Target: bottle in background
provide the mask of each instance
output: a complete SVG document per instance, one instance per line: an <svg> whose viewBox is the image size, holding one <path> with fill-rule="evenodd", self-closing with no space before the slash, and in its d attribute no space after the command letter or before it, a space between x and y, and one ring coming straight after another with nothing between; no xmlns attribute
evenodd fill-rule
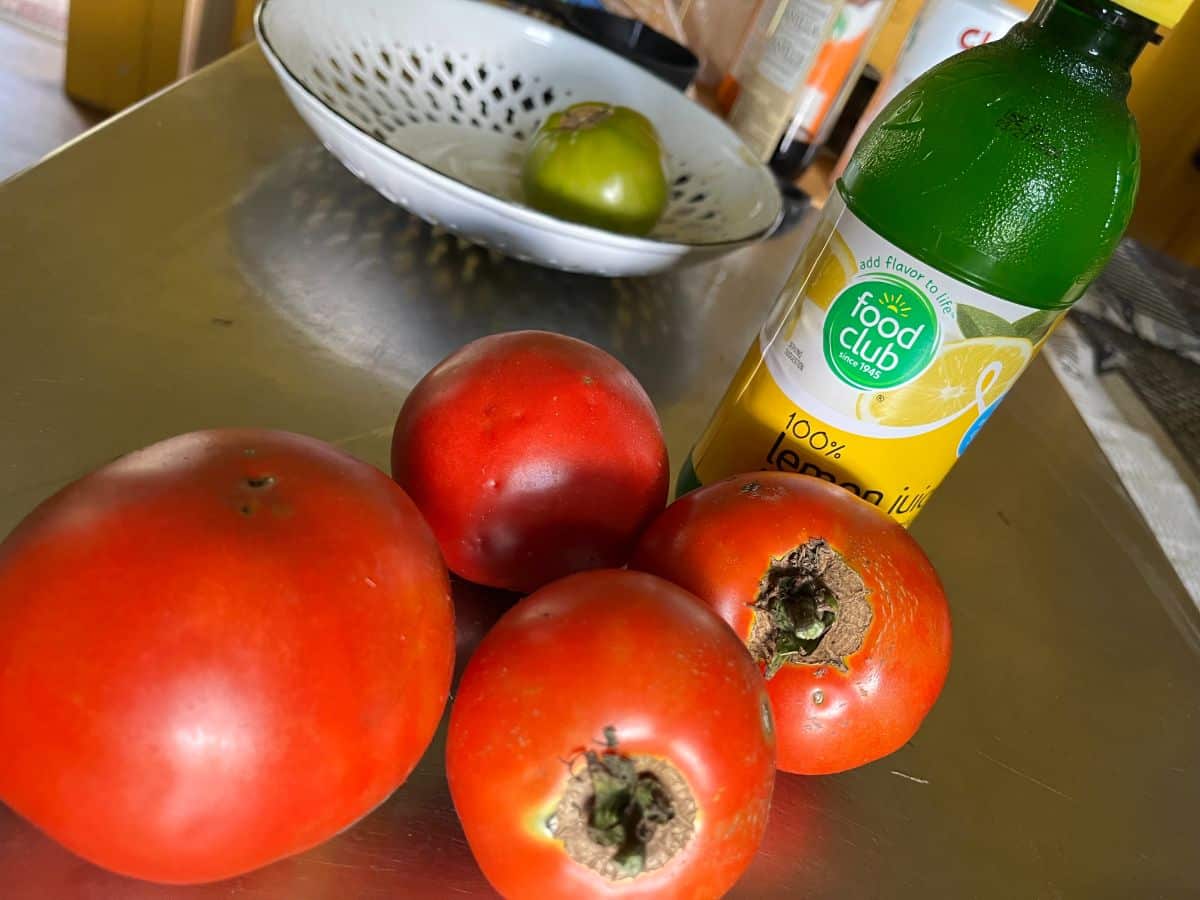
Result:
<svg viewBox="0 0 1200 900"><path fill-rule="evenodd" d="M1025 18L1025 13L1003 0L929 0L914 22L894 66L884 78L850 138L833 172L835 178L840 176L864 131L882 108L920 75L938 63L958 53L1003 37L1013 26Z"/></svg>
<svg viewBox="0 0 1200 900"><path fill-rule="evenodd" d="M685 463L678 482L680 491L739 472L765 469L800 472L839 484L906 524L912 520L988 419L1058 321L1109 259L1129 220L1139 175L1138 133L1126 103L1132 65L1147 42L1157 40L1155 21L1173 26L1187 5L1179 0L1043 0L1028 20L1015 26L1006 37L951 57L916 79L886 106L862 137L805 250L708 426Z"/></svg>
<svg viewBox="0 0 1200 900"><path fill-rule="evenodd" d="M687 45L701 58L701 67L695 82L705 95L711 96L714 101L723 81L727 80L746 48L752 28L759 12L760 0L676 0ZM728 116L729 104L720 109L722 116Z"/></svg>
<svg viewBox="0 0 1200 900"><path fill-rule="evenodd" d="M834 124L855 85L875 40L893 5L893 0L846 0L828 39L822 48L809 74L791 119L769 162L770 167L781 177L792 181L804 170Z"/></svg>
<svg viewBox="0 0 1200 900"><path fill-rule="evenodd" d="M718 105L729 110L729 122L755 156L765 162L770 159L804 89L807 77L836 21L845 0L776 0L763 4L750 32L745 49L732 74L724 80L718 91Z"/></svg>

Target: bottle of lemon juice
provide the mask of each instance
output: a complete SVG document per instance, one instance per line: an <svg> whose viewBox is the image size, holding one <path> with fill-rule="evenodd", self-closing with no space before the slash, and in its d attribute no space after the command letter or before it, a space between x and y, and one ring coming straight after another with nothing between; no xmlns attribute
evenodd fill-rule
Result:
<svg viewBox="0 0 1200 900"><path fill-rule="evenodd" d="M799 472L837 483L907 524L914 518L1073 302L1108 261L1130 218L1139 172L1138 136L1127 102L1131 66L1146 43L1158 41L1155 22L1170 27L1182 16L1187 0L1045 0L1004 38L951 57L916 79L884 109L864 135L786 285L712 418L680 472L679 493L737 472L772 470Z"/></svg>

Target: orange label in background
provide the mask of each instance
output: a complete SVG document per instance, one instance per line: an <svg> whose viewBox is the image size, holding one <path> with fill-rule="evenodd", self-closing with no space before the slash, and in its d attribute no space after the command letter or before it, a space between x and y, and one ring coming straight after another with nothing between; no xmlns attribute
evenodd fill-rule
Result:
<svg viewBox="0 0 1200 900"><path fill-rule="evenodd" d="M842 8L829 39L823 46L809 74L787 136L793 141L802 130L809 141L817 136L830 109L852 72L874 30L874 26L885 5L884 0L868 0L858 3L847 2Z"/></svg>
<svg viewBox="0 0 1200 900"><path fill-rule="evenodd" d="M737 97L728 116L729 123L752 153L764 162L770 159L788 126L797 103L805 88L809 74L838 19L844 0L785 0L776 6L767 4L763 12L775 11L764 32L766 38L762 49L741 74Z"/></svg>
<svg viewBox="0 0 1200 900"><path fill-rule="evenodd" d="M728 117L740 91L740 85L732 73L727 73L721 79L715 93L715 98L718 109L723 116Z"/></svg>
<svg viewBox="0 0 1200 900"><path fill-rule="evenodd" d="M789 128L789 135L794 135L794 128L801 127L813 135L820 126L859 58L885 5L884 0L852 0L842 6L833 24L829 38L822 44L806 80ZM732 72L724 75L716 89L715 98L717 107L724 116L729 115L741 91L741 84Z"/></svg>

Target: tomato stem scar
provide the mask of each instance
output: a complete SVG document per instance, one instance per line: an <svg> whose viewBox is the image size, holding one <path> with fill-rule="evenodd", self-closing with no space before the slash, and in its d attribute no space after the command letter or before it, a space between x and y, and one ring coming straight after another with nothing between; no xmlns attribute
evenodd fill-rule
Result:
<svg viewBox="0 0 1200 900"><path fill-rule="evenodd" d="M588 750L582 755L586 765L571 775L565 792L550 820L552 829L572 858L613 881L631 878L663 866L686 845L694 830L695 802L679 771L670 762L653 757L624 755L618 751L615 731L611 726L605 729L605 751Z"/></svg>
<svg viewBox="0 0 1200 900"><path fill-rule="evenodd" d="M862 578L823 539L815 538L772 560L760 583L754 606L756 613L749 644L752 655L765 666L765 676L770 679L787 664L828 665L846 671L845 658L859 648L874 616Z"/></svg>
<svg viewBox="0 0 1200 900"><path fill-rule="evenodd" d="M593 792L588 818L588 829L593 841L601 846L617 848L612 860L628 878L641 874L645 866L646 846L657 826L668 822L675 816L671 799L657 778L649 772L638 772L630 758L611 752L601 755L589 750L585 755Z"/></svg>
<svg viewBox="0 0 1200 900"><path fill-rule="evenodd" d="M598 103L579 104L565 111L558 124L559 127L565 130L579 130L591 127L604 121L613 115L613 109L610 105Z"/></svg>

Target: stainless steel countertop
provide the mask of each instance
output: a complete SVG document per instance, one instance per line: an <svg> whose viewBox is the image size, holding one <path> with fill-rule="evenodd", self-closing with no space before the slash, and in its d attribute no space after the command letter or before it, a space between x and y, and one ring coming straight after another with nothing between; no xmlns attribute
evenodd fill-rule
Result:
<svg viewBox="0 0 1200 900"><path fill-rule="evenodd" d="M492 257L405 216L347 173L320 148L289 106L256 49L250 47L114 120L0 188L0 534L67 481L127 451L178 432L219 425L256 425L310 432L385 468L392 421L410 385L441 356L476 335L518 327L552 328L611 349L640 377L660 409L676 466L704 424L803 240L803 228L715 263L648 280L611 281L563 275ZM1200 896L1200 718L1200 618L1076 412L1044 363L1033 366L913 529L943 575L955 614L955 661L945 693L920 733L902 751L869 767L831 778L781 776L762 854L734 892L737 897L946 898L1134 898ZM415 774L385 805L353 828L309 853L228 882L190 889L157 887L113 876L78 860L0 807L0 893L6 900L253 897L283 900L491 896L456 823L441 770L442 733ZM504 601L486 590L459 585L460 665Z"/></svg>

